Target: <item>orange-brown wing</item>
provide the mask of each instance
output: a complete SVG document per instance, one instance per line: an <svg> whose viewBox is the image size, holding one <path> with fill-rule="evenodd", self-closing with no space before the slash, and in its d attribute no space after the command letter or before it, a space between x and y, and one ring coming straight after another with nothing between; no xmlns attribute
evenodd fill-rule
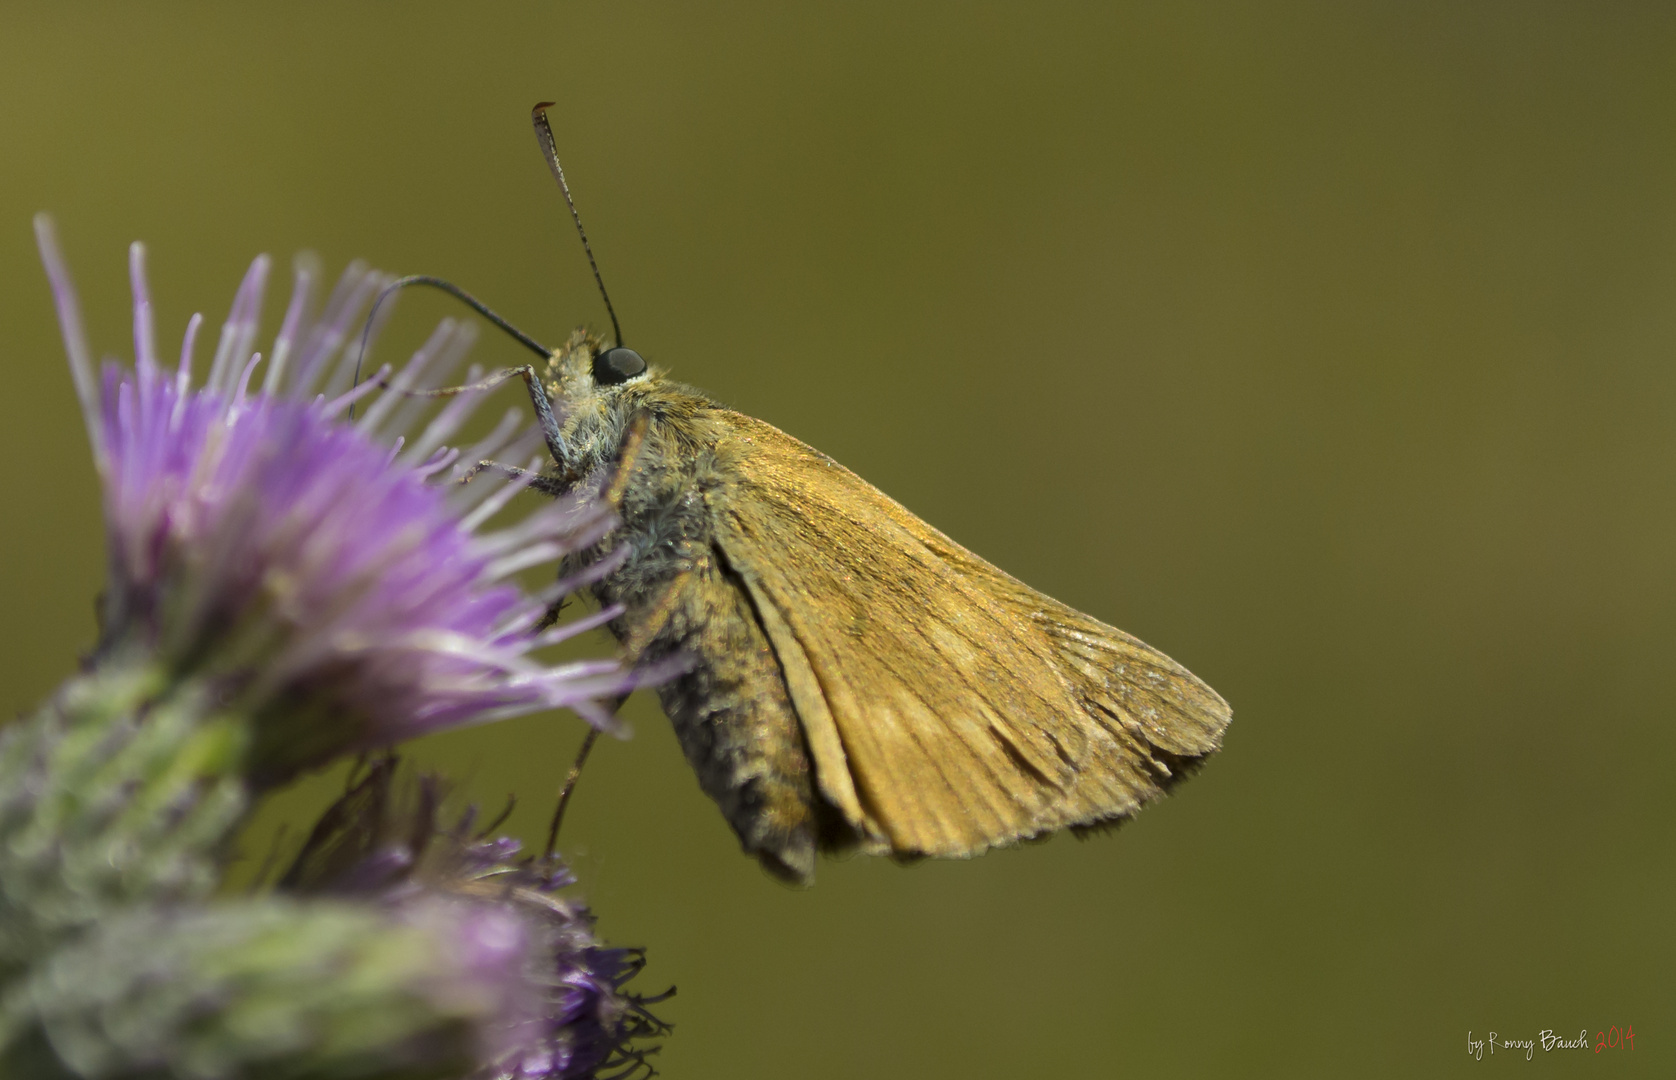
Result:
<svg viewBox="0 0 1676 1080"><path fill-rule="evenodd" d="M906 855L962 856L1066 826L1091 825L1123 818L1157 795L1191 762L1215 750L1230 717L1226 703L1188 670L1136 639L1036 592L956 544L842 466L763 422L736 413L720 412L724 435L716 445L721 473L735 478L711 505L723 556L745 584L776 653L810 746L821 791L875 847Z"/></svg>

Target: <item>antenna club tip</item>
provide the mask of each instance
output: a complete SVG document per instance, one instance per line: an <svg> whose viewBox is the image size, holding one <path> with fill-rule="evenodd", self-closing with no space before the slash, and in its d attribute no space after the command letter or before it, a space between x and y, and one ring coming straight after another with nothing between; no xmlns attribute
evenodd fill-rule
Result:
<svg viewBox="0 0 1676 1080"><path fill-rule="evenodd" d="M548 108L554 107L556 103L552 101L543 101L534 105L531 111L532 115L536 115Z"/></svg>

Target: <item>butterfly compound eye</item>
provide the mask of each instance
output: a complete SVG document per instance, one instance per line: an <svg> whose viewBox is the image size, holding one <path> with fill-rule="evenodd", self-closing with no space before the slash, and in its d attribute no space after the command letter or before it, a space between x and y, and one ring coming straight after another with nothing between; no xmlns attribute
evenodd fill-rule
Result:
<svg viewBox="0 0 1676 1080"><path fill-rule="evenodd" d="M635 351L622 347L616 347L597 354L593 361L593 376L596 383L603 385L621 384L629 379L644 373L647 367L646 361Z"/></svg>

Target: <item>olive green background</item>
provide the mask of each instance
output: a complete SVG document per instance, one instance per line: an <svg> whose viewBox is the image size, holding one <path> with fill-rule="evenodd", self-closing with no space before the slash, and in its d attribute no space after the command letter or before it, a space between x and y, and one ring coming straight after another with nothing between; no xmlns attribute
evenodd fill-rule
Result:
<svg viewBox="0 0 1676 1080"><path fill-rule="evenodd" d="M124 245L148 241L164 341L198 308L217 324L251 255L301 251L452 277L547 342L604 315L527 123L531 103L555 97L557 138L631 343L684 378L832 454L965 544L1043 590L1154 642L1207 678L1235 707L1225 752L1169 799L1114 835L1083 843L1063 838L958 864L827 863L808 892L776 885L746 859L691 777L654 701L634 701L635 739L604 744L583 781L565 839L609 939L650 947L646 991L678 983L661 1071L673 1077L1386 1076L1544 1072L1669 1075L1676 1032L1671 680L1676 594L1676 9L1656 4L864 5L587 3L184 6L6 5L0 39L1 709L25 711L73 668L103 573L97 495L28 221L36 209L56 214L101 350L130 356ZM562 714L435 738L419 749L486 805L521 792L514 828L535 837L581 728ZM1634 1024L1635 1050L1469 1060L1467 1035L1594 1031ZM405 299L393 333L417 342L447 304ZM319 799L328 777L264 814L258 835ZM478 358L517 363L516 346L485 339Z"/></svg>

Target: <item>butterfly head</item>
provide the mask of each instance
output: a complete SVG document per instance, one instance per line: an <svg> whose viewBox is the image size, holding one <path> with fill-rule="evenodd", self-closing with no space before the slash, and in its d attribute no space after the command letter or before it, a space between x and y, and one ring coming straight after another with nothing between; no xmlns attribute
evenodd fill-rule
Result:
<svg viewBox="0 0 1676 1080"><path fill-rule="evenodd" d="M665 385L662 371L633 350L620 346L612 346L579 330L565 344L551 354L544 383L575 460L562 463L581 472L613 459L626 429L637 412L663 413L658 402Z"/></svg>
<svg viewBox="0 0 1676 1080"><path fill-rule="evenodd" d="M546 380L555 403L575 403L597 397L604 399L634 395L634 390L653 380L658 373L637 351L621 346L614 346L579 329L549 359Z"/></svg>

